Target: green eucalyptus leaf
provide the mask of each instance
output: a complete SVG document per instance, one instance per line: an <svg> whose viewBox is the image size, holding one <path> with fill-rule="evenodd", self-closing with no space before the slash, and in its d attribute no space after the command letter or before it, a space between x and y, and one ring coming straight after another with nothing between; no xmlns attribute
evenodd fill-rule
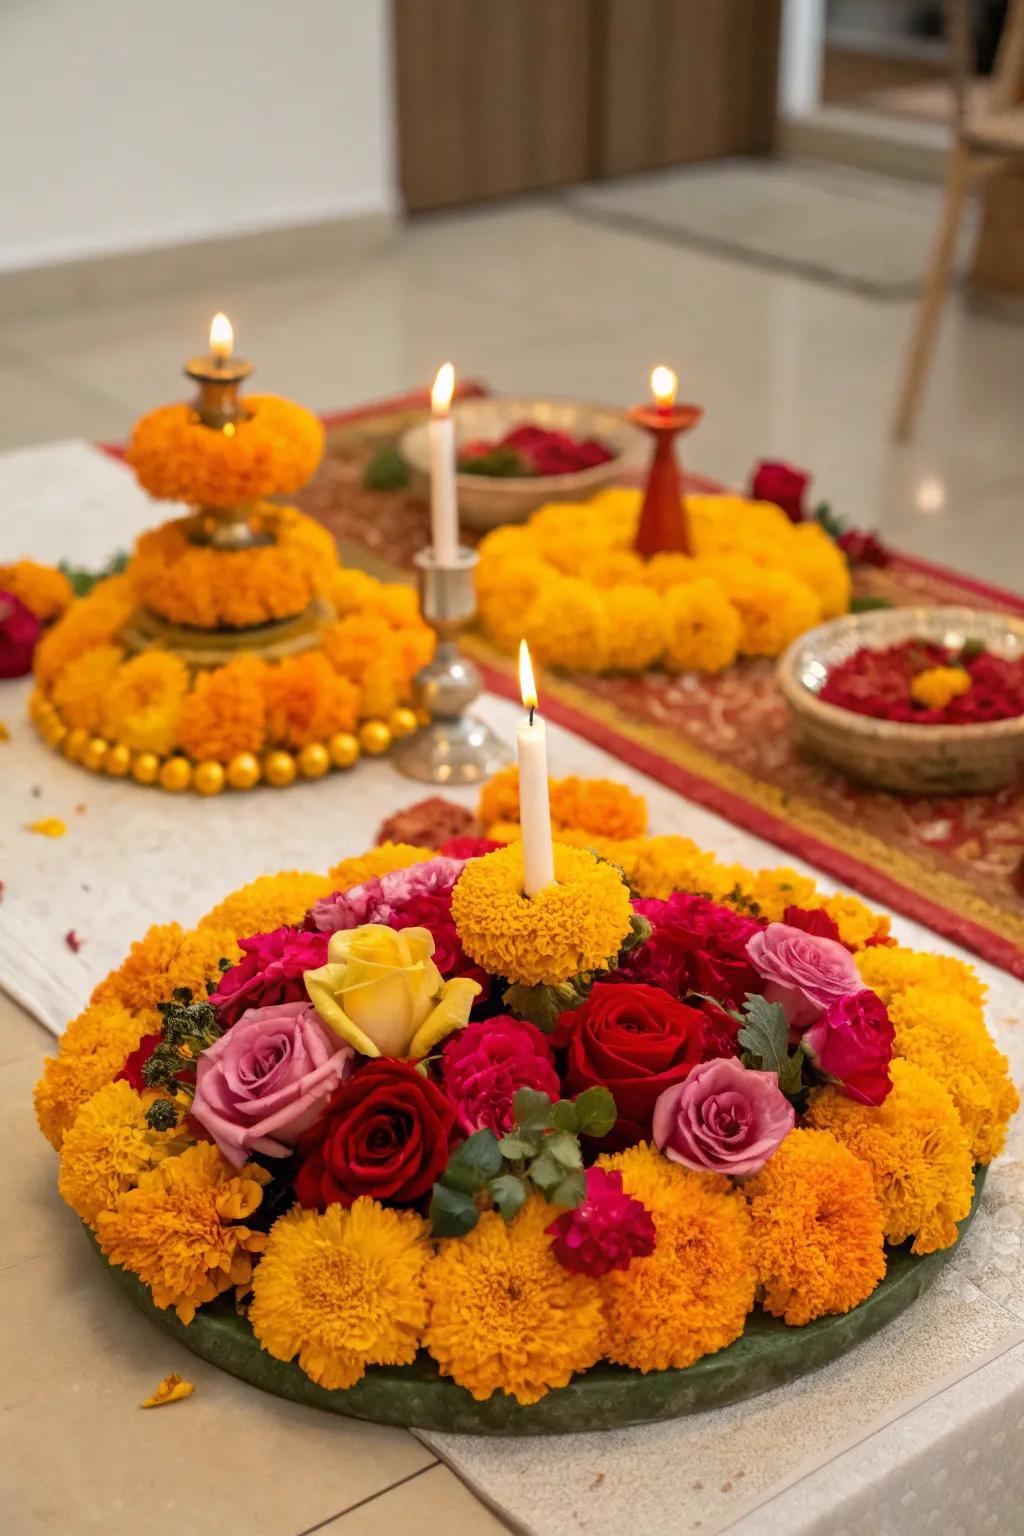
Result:
<svg viewBox="0 0 1024 1536"><path fill-rule="evenodd" d="M441 1182L449 1188L472 1195L502 1171L503 1161L497 1138L491 1130L483 1129L473 1134L452 1153Z"/></svg>
<svg viewBox="0 0 1024 1536"><path fill-rule="evenodd" d="M525 1159L535 1156L540 1149L539 1141L527 1139L520 1134L513 1134L503 1137L499 1143L499 1149L503 1157L511 1162Z"/></svg>
<svg viewBox="0 0 1024 1536"><path fill-rule="evenodd" d="M601 1086L593 1086L583 1091L574 1102L580 1132L593 1137L602 1137L610 1132L617 1119L617 1110L613 1096L609 1090Z"/></svg>
<svg viewBox="0 0 1024 1536"><path fill-rule="evenodd" d="M551 1116L551 1122L556 1130L575 1134L578 1129L578 1115L575 1103L570 1100L559 1100L553 1106Z"/></svg>
<svg viewBox="0 0 1024 1536"><path fill-rule="evenodd" d="M479 1218L479 1212L475 1203L469 1194L435 1183L429 1213L432 1234L436 1237L462 1237L475 1227Z"/></svg>
<svg viewBox="0 0 1024 1536"><path fill-rule="evenodd" d="M544 1153L556 1159L563 1168L577 1169L582 1167L582 1156L579 1144L575 1136L566 1131L557 1131L545 1139Z"/></svg>
<svg viewBox="0 0 1024 1536"><path fill-rule="evenodd" d="M527 1087L517 1089L513 1099L513 1111L517 1126L547 1126L550 1121L552 1102L544 1092Z"/></svg>
<svg viewBox="0 0 1024 1536"><path fill-rule="evenodd" d="M495 1206L506 1223L510 1222L522 1207L526 1197L526 1189L523 1180L513 1175L504 1174L490 1181L489 1189Z"/></svg>
<svg viewBox="0 0 1024 1536"><path fill-rule="evenodd" d="M565 1170L558 1160L545 1150L530 1165L528 1172L529 1178L546 1197L563 1182L566 1176Z"/></svg>
<svg viewBox="0 0 1024 1536"><path fill-rule="evenodd" d="M583 1203L586 1198L586 1177L583 1169L570 1171L548 1196L550 1203L567 1208L574 1208Z"/></svg>

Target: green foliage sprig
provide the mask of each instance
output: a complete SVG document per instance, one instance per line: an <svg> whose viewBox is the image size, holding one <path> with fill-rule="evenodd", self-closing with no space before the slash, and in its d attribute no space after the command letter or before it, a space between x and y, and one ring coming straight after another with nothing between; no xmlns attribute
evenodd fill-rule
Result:
<svg viewBox="0 0 1024 1536"><path fill-rule="evenodd" d="M162 1131L171 1129L180 1122L179 1105L174 1101L184 1096L190 1101L194 1094L194 1085L189 1079L194 1072L197 1059L222 1033L213 1008L208 1001L194 1001L191 990L183 988L175 990L171 1001L156 1004L161 1015L163 1038L142 1066L141 1075L144 1086L151 1088L162 1088L174 1095L174 1099L161 1099L154 1102L147 1111L146 1120L151 1129Z"/></svg>
<svg viewBox="0 0 1024 1536"><path fill-rule="evenodd" d="M806 1058L803 1046L799 1044L791 1051L789 1045L789 1026L787 1017L780 1004L770 1002L756 994L747 994L741 1014L733 1015L742 1021L736 1038L742 1049L741 1059L745 1067L776 1073L782 1093L790 1098L799 1098L804 1091L803 1066Z"/></svg>

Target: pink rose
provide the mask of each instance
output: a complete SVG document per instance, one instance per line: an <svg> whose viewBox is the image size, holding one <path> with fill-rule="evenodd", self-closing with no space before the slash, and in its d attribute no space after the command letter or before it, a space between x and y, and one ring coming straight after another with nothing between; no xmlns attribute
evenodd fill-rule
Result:
<svg viewBox="0 0 1024 1536"><path fill-rule="evenodd" d="M311 909L306 922L316 930L329 934L358 927L368 923L392 924L392 918L401 912L410 901L421 896L449 896L465 864L463 859L438 857L404 869L400 869L320 900Z"/></svg>
<svg viewBox="0 0 1024 1536"><path fill-rule="evenodd" d="M772 923L749 939L745 950L753 965L766 984L761 990L769 1002L778 1002L785 1011L792 1030L799 1031L810 1025L829 1004L849 994L861 991L864 985L851 955L842 944L782 923Z"/></svg>
<svg viewBox="0 0 1024 1536"><path fill-rule="evenodd" d="M238 939L238 945L245 957L224 973L209 1000L218 1012L219 1021L224 1028L230 1028L248 1010L307 1000L303 973L325 965L327 958L328 937L285 926L264 934Z"/></svg>
<svg viewBox="0 0 1024 1536"><path fill-rule="evenodd" d="M454 1105L458 1126L468 1134L487 1127L501 1137L511 1130L514 1122L513 1099L518 1088L530 1087L547 1094L553 1101L560 1096L560 1084L546 1039L535 1026L507 1015L468 1025L450 1038L443 1051L442 1072L445 1091Z"/></svg>
<svg viewBox="0 0 1024 1536"><path fill-rule="evenodd" d="M845 1095L875 1107L883 1102L891 1088L889 1066L893 1051L894 1029L884 1004L874 991L865 989L831 1003L802 1037L804 1048L822 1073L835 1080Z"/></svg>
<svg viewBox="0 0 1024 1536"><path fill-rule="evenodd" d="M653 1118L653 1140L666 1157L692 1169L742 1176L759 1172L795 1124L795 1109L780 1091L775 1073L745 1069L736 1058L722 1058L697 1065L684 1081L665 1090L656 1102Z"/></svg>
<svg viewBox="0 0 1024 1536"><path fill-rule="evenodd" d="M199 1058L191 1116L203 1126L229 1161L240 1168L252 1150L273 1157L287 1156L300 1134L314 1125L335 1089L349 1074L355 1053L321 1023L310 1003L290 1003L279 1006L249 1010Z"/></svg>

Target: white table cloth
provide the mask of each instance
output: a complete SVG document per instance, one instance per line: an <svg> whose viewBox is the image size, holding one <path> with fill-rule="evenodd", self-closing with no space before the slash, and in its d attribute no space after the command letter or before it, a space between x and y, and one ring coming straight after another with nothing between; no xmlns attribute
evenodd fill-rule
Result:
<svg viewBox="0 0 1024 1536"><path fill-rule="evenodd" d="M423 1437L515 1528L542 1536L732 1532L755 1536L785 1531L807 1536L1003 1533L1024 1528L1024 1134L1015 1126L1007 1154L993 1168L979 1217L934 1290L896 1323L840 1361L792 1386L710 1414L610 1434L509 1441L431 1435ZM152 921L194 921L228 891L257 875L284 868L320 869L367 846L381 818L424 793L386 761L368 761L319 783L215 798L179 797L88 774L42 747L24 715L28 683L0 683L0 715L12 737L0 746L0 984L56 1033ZM147 501L123 467L84 443L65 443L0 455L1 560L23 556L98 565L169 513ZM551 772L616 776L647 796L653 830L685 832L726 858L754 866L797 861L677 796L567 732L550 732ZM1004 973L974 960L990 990L989 1023L1024 1081L1020 986ZM479 711L511 740L520 711L506 702L486 696ZM893 930L904 944L958 952L917 925L897 917ZM68 835L53 841L26 830L28 823L49 815L64 819ZM70 929L82 940L77 954L64 941ZM472 805L472 790L452 795Z"/></svg>

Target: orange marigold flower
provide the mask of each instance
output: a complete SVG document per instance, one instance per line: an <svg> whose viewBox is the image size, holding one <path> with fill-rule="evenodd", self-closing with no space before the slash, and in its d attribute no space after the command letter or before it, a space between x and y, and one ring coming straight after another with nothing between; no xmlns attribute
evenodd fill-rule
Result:
<svg viewBox="0 0 1024 1536"><path fill-rule="evenodd" d="M356 684L361 684L368 669L384 658L394 661L396 653L392 628L385 617L374 613L359 612L349 615L327 629L322 636L323 648L329 660L338 672Z"/></svg>
<svg viewBox="0 0 1024 1536"><path fill-rule="evenodd" d="M683 1367L728 1345L741 1334L754 1301L757 1278L749 1214L742 1194L722 1175L696 1173L664 1158L653 1146L643 1143L617 1155L600 1157L598 1166L621 1171L625 1192L642 1202L654 1219L657 1236L655 1251L647 1257L633 1260L625 1271L611 1271L600 1280L608 1332L605 1352L612 1361L644 1372Z"/></svg>
<svg viewBox="0 0 1024 1536"><path fill-rule="evenodd" d="M486 829L497 823L519 823L519 813L518 767L512 764L496 772L482 787L478 803L477 818Z"/></svg>
<svg viewBox="0 0 1024 1536"><path fill-rule="evenodd" d="M894 1053L917 1064L949 1092L969 1141L972 1159L986 1165L1004 1148L1007 1124L1020 1105L1020 1097L1010 1077L1008 1059L997 1048L986 1029L981 1009L961 996L921 986L911 986L894 998L888 1009L895 1028Z"/></svg>
<svg viewBox="0 0 1024 1536"><path fill-rule="evenodd" d="M253 502L269 496L293 493L311 477L323 454L323 427L314 415L290 401L273 395L248 395L244 402L245 413L230 435L210 429L198 421L190 403L161 406L137 420L126 456L140 483L153 497L219 507Z"/></svg>
<svg viewBox="0 0 1024 1536"><path fill-rule="evenodd" d="M142 1096L125 1081L109 1082L87 1100L68 1129L60 1149L59 1192L65 1201L88 1226L95 1227L99 1212L112 1209L120 1195L137 1184L141 1175L172 1152L182 1151L188 1140L178 1131L156 1132L149 1129L145 1117L147 1105L155 1095Z"/></svg>
<svg viewBox="0 0 1024 1536"><path fill-rule="evenodd" d="M194 760L211 759L224 762L239 752L260 752L266 741L265 663L254 656L240 656L223 667L197 675L192 691L183 702L178 722L178 741Z"/></svg>
<svg viewBox="0 0 1024 1536"><path fill-rule="evenodd" d="M337 731L351 731L358 722L360 698L359 689L346 678L339 675L324 655L317 651L305 651L268 667L264 677L268 739L272 744L299 749L311 742L322 741Z"/></svg>
<svg viewBox="0 0 1024 1536"><path fill-rule="evenodd" d="M468 1390L477 1401L485 1401L498 1390L524 1405L538 1401L550 1388L566 1386L574 1374L595 1364L602 1354L603 1326L599 1288L590 1277L568 1273L554 1256L547 1228L555 1213L539 1196L532 1196L509 1225L496 1211L485 1212L468 1236L443 1241L426 1272L425 1284L430 1313L423 1341L442 1371Z"/></svg>
<svg viewBox="0 0 1024 1536"><path fill-rule="evenodd" d="M571 829L607 840L622 840L641 836L647 828L647 806L643 797L632 792L624 785L613 780L569 776L559 779L548 779L552 818L557 827ZM478 804L478 818L485 827L519 821L519 794L518 767L512 765L497 772L483 787Z"/></svg>
<svg viewBox="0 0 1024 1536"><path fill-rule="evenodd" d="M242 955L230 930L204 927L188 930L174 922L150 927L143 939L133 944L126 959L94 989L93 1002L119 1002L134 1014L142 1014L155 1008L157 1003L170 1000L175 990L187 987L197 999L206 999L206 982L219 980L221 958L235 963Z"/></svg>
<svg viewBox="0 0 1024 1536"><path fill-rule="evenodd" d="M872 1293L886 1272L882 1218L870 1169L849 1150L826 1131L797 1130L791 1132L758 1175L744 1184L743 1193L750 1203L753 1239L765 1310L792 1325L801 1325L827 1314L846 1313Z"/></svg>
<svg viewBox="0 0 1024 1536"><path fill-rule="evenodd" d="M137 1186L119 1196L113 1208L97 1214L96 1233L102 1251L114 1263L134 1272L150 1289L158 1307L174 1307L181 1322L190 1324L198 1308L231 1287L249 1287L254 1256L266 1247L267 1236L242 1224L258 1207L270 1172L252 1163L237 1171L211 1143L199 1143L140 1175Z"/></svg>
<svg viewBox="0 0 1024 1536"><path fill-rule="evenodd" d="M47 623L62 614L72 601L74 595L70 582L61 570L30 560L24 559L8 564L0 564L0 590L9 592L20 600L42 622Z"/></svg>
<svg viewBox="0 0 1024 1536"><path fill-rule="evenodd" d="M330 877L309 872L287 871L276 875L259 877L228 896L200 920L199 927L217 929L245 937L272 931L278 927L300 923L311 906L322 897L333 893L337 888Z"/></svg>
<svg viewBox="0 0 1024 1536"><path fill-rule="evenodd" d="M172 651L153 649L141 653L122 665L107 687L103 710L104 729L109 738L137 751L151 751L161 756L169 753L177 741L179 714L191 680L184 660Z"/></svg>
<svg viewBox="0 0 1024 1536"><path fill-rule="evenodd" d="M888 938L891 922L888 914L875 913L856 897L847 893L840 893L829 897L821 903L824 909L837 924L842 942L857 951L862 950L869 941Z"/></svg>
<svg viewBox="0 0 1024 1536"><path fill-rule="evenodd" d="M973 966L952 956L918 952L899 946L873 946L858 954L858 968L866 986L876 991L887 1005L907 987L921 985L931 990L949 992L979 1006L984 1003L987 989L979 980Z"/></svg>
<svg viewBox="0 0 1024 1536"><path fill-rule="evenodd" d="M571 671L600 672L608 665L609 624L600 592L585 582L573 577L564 577L543 585L522 618L522 630L537 661Z"/></svg>
<svg viewBox="0 0 1024 1536"><path fill-rule="evenodd" d="M663 599L667 629L665 666L673 672L690 671L709 673L721 671L735 661L741 633L741 622L736 609L718 582L700 576L684 585L675 585L665 592Z"/></svg>
<svg viewBox="0 0 1024 1536"><path fill-rule="evenodd" d="M99 583L86 597L74 602L67 611L41 638L35 652L34 669L37 679L44 688L50 688L69 663L87 651L115 640L121 628L137 606L137 596L132 583L126 576L116 576Z"/></svg>
<svg viewBox="0 0 1024 1536"><path fill-rule="evenodd" d="M328 882L329 892L348 890L373 878L404 868L428 861L435 856L432 850L409 844L385 842L364 854L344 859L330 869Z"/></svg>
<svg viewBox="0 0 1024 1536"><path fill-rule="evenodd" d="M315 1383L330 1390L353 1387L371 1364L410 1364L415 1358L427 1319L424 1273L430 1257L426 1223L414 1212L388 1209L365 1197L356 1200L349 1210L335 1203L323 1213L295 1208L273 1224L265 1252L255 1273L249 1317L256 1338L273 1358L288 1361L298 1356L299 1366Z"/></svg>
<svg viewBox="0 0 1024 1536"><path fill-rule="evenodd" d="M882 1105L874 1107L858 1104L830 1086L813 1095L806 1117L811 1127L830 1131L870 1168L882 1210L886 1240L897 1245L913 1235L912 1253L923 1254L951 1246L958 1238L958 1224L969 1212L973 1194L973 1165L967 1137L950 1094L928 1073L910 1061L894 1058L891 1064L892 1089Z"/></svg>
<svg viewBox="0 0 1024 1536"><path fill-rule="evenodd" d="M95 732L99 730L103 722L108 691L124 660L124 652L119 646L105 644L86 651L68 663L55 682L52 691L52 700L66 726Z"/></svg>
<svg viewBox="0 0 1024 1536"><path fill-rule="evenodd" d="M66 1132L73 1123L82 1105L100 1088L111 1081L151 1026L150 1018L136 1016L115 999L91 1004L68 1025L58 1044L58 1056L45 1058L43 1073L34 1090L35 1113L40 1129L54 1147L59 1148Z"/></svg>
<svg viewBox="0 0 1024 1536"><path fill-rule="evenodd" d="M781 921L786 906L813 907L819 904L814 880L788 867L779 867L757 871L749 885L749 893L764 918L770 922Z"/></svg>

